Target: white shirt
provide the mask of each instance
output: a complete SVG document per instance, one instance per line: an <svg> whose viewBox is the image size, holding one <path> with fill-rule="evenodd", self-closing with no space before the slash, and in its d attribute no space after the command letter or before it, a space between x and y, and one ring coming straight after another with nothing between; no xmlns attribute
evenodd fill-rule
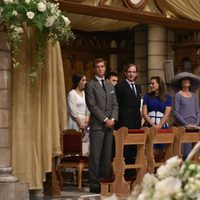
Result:
<svg viewBox="0 0 200 200"><path fill-rule="evenodd" d="M103 78L99 77L98 77L96 74L95 77L97 79L101 86L102 86L102 80L106 81L105 80L104 76Z"/></svg>
<svg viewBox="0 0 200 200"><path fill-rule="evenodd" d="M137 95L137 90L135 84L135 82L130 82L127 78L126 80L127 82L130 86L132 90L134 90L136 97Z"/></svg>

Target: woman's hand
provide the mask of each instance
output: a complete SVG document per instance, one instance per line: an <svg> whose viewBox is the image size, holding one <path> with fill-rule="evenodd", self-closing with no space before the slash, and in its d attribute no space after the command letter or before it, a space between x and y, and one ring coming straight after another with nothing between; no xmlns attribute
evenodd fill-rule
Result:
<svg viewBox="0 0 200 200"><path fill-rule="evenodd" d="M88 126L88 123L83 123L85 124L82 124L78 127L82 130L86 130Z"/></svg>
<svg viewBox="0 0 200 200"><path fill-rule="evenodd" d="M159 125L153 124L152 127L155 127L157 129L161 129L162 127L158 124Z"/></svg>
<svg viewBox="0 0 200 200"><path fill-rule="evenodd" d="M189 124L185 125L186 128L190 128L199 129L200 127L195 124Z"/></svg>

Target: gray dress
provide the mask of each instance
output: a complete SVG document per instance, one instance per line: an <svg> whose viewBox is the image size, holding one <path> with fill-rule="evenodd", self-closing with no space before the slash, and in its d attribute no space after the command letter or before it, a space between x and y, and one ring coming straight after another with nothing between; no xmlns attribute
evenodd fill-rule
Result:
<svg viewBox="0 0 200 200"><path fill-rule="evenodd" d="M175 95L174 104L174 115L178 124L184 126L190 124L192 124L199 125L200 121L200 112L198 103L196 94L194 93L193 92L191 97L185 97L181 95L181 92L177 92Z"/></svg>
<svg viewBox="0 0 200 200"><path fill-rule="evenodd" d="M181 95L181 92L177 92L175 95L174 104L174 114L177 124L181 126L185 126L189 124L198 125L199 125L200 121L200 112L197 97L195 93L192 93L191 97L183 97L185 96ZM192 144L191 143L189 144L183 144L182 147L182 151L183 157L187 157L192 148Z"/></svg>

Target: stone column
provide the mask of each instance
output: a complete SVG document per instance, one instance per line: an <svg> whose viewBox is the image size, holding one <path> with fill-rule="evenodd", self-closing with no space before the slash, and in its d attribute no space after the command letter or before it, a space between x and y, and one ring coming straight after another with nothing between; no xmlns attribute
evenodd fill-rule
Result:
<svg viewBox="0 0 200 200"><path fill-rule="evenodd" d="M5 200L25 200L29 199L28 188L28 184L21 184L18 182L18 178L11 175L12 170L11 163L11 65L10 50L7 44L7 35L4 28L0 27L0 82L0 199Z"/></svg>
<svg viewBox="0 0 200 200"><path fill-rule="evenodd" d="M135 54L134 57L135 63L137 67L138 73L138 77L137 81L141 86L142 90L142 94L145 94L147 90L147 81L148 83L147 76L147 26L145 25L139 25L135 27L134 32L135 37L134 42L135 43L134 50Z"/></svg>
<svg viewBox="0 0 200 200"><path fill-rule="evenodd" d="M148 82L151 76L160 76L165 82L164 65L164 61L166 60L167 56L167 32L165 28L160 26L154 25L149 25L148 28Z"/></svg>
<svg viewBox="0 0 200 200"><path fill-rule="evenodd" d="M118 63L118 55L116 54L110 54L110 71L117 71ZM117 48L117 46L116 41L112 40L111 44L111 48Z"/></svg>

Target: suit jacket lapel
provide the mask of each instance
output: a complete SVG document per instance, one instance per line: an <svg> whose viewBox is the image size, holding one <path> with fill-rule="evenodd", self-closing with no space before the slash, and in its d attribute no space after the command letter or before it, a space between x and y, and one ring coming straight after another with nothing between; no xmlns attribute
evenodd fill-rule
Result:
<svg viewBox="0 0 200 200"><path fill-rule="evenodd" d="M129 84L126 80L124 80L125 84L125 87L127 87L128 91L131 92L132 96L136 98L136 97L133 90ZM136 88L137 93L138 93L138 89L136 85L135 84Z"/></svg>
<svg viewBox="0 0 200 200"><path fill-rule="evenodd" d="M94 77L95 83L95 85L98 90L98 92L100 92L102 97L106 99L106 94L103 88L100 84L98 80L95 78ZM106 83L105 82L105 86L106 88ZM106 89L106 90L107 90L108 89Z"/></svg>

